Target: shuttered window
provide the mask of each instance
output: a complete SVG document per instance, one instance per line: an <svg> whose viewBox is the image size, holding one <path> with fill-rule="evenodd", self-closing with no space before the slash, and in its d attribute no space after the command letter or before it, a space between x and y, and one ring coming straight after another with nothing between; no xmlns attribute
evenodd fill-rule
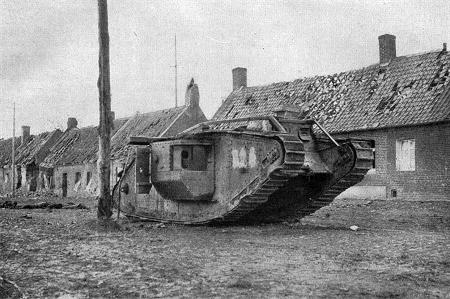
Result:
<svg viewBox="0 0 450 299"><path fill-rule="evenodd" d="M396 140L396 171L415 171L415 139L410 139L406 140Z"/></svg>

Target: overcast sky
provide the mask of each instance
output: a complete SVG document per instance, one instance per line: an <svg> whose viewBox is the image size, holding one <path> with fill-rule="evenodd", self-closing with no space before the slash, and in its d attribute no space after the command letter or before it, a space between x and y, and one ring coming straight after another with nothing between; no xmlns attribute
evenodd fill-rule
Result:
<svg viewBox="0 0 450 299"><path fill-rule="evenodd" d="M118 117L167 108L174 106L174 35L177 34L179 71L178 100L183 104L185 88L192 76L200 88L200 104L207 117L211 117L232 89L231 69L237 66L248 67L248 82L249 86L289 80L312 75L329 74L370 65L378 61L378 35L389 33L397 36L397 55L405 55L443 48L441 43L450 41L449 0L406 1L245 1L179 1L109 0L109 24L111 55L111 78L112 108ZM80 126L96 125L98 121L98 91L96 85L98 74L97 9L96 0L0 0L0 138L12 136L12 102L17 102L17 126L16 135L20 135L20 125L30 125L32 134L59 127L64 130L68 116L77 117Z"/></svg>

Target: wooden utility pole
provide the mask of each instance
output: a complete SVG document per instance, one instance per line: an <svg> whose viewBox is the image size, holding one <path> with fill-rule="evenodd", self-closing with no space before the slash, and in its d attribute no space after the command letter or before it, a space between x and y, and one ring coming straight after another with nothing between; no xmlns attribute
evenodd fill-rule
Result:
<svg viewBox="0 0 450 299"><path fill-rule="evenodd" d="M178 99L177 92L177 66L178 68L177 61L177 43L176 36L175 34L174 45L174 54L175 66L174 64L175 72L175 92L175 107L178 107L178 102L177 97Z"/></svg>
<svg viewBox="0 0 450 299"><path fill-rule="evenodd" d="M109 219L112 214L112 200L110 192L110 152L111 114L110 78L109 57L109 44L108 23L107 0L98 0L98 11L99 19L98 23L99 35L99 76L97 84L99 91L99 146L98 169L99 194L98 203L97 217L104 220Z"/></svg>
<svg viewBox="0 0 450 299"><path fill-rule="evenodd" d="M15 198L15 187L16 189L15 179L16 175L15 174L16 169L15 164L15 101L13 104L13 129L12 148L12 152L11 156L12 160L11 162L12 172L12 197Z"/></svg>

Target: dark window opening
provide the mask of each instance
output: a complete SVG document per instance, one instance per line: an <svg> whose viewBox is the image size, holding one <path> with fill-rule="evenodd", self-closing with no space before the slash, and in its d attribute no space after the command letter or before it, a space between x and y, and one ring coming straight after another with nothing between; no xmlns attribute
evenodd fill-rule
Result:
<svg viewBox="0 0 450 299"><path fill-rule="evenodd" d="M192 146L190 147L185 147L181 152L181 167L184 169L196 171L205 171L207 168L207 158L208 154L207 152L207 148L203 146Z"/></svg>
<svg viewBox="0 0 450 299"><path fill-rule="evenodd" d="M90 182L92 174L91 172L87 172L86 177L86 184L87 186Z"/></svg>
<svg viewBox="0 0 450 299"><path fill-rule="evenodd" d="M189 157L190 156L188 151L186 150L182 150L181 155L181 164L182 168L186 169L187 168L188 168L190 164Z"/></svg>
<svg viewBox="0 0 450 299"><path fill-rule="evenodd" d="M187 159L189 157L189 153L185 150L183 150L181 154L183 159Z"/></svg>
<svg viewBox="0 0 450 299"><path fill-rule="evenodd" d="M391 197L397 197L397 190L396 189L392 189L391 192Z"/></svg>
<svg viewBox="0 0 450 299"><path fill-rule="evenodd" d="M75 181L74 183L76 184L80 182L81 178L81 172L76 172L75 175Z"/></svg>

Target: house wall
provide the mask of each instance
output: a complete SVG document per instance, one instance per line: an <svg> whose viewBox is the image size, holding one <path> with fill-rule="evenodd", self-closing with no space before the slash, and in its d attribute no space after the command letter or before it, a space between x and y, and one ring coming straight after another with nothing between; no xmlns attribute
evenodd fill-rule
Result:
<svg viewBox="0 0 450 299"><path fill-rule="evenodd" d="M40 182L39 179L39 168L33 163L34 164L25 165L21 165L20 167L21 185L20 190L24 192L36 191L38 190L38 186Z"/></svg>
<svg viewBox="0 0 450 299"><path fill-rule="evenodd" d="M111 182L110 180L111 186L111 191L115 185L118 181L119 178L118 175L124 168L125 166L125 162L117 161L111 161ZM128 161L128 164L131 163L131 159L133 159L134 158L130 157L130 161Z"/></svg>
<svg viewBox="0 0 450 299"><path fill-rule="evenodd" d="M11 181L13 177L12 173L12 169L8 167L4 167L0 168L0 194L4 195L9 194L12 192L12 185ZM16 174L15 179L17 185L17 183L21 174L16 169Z"/></svg>
<svg viewBox="0 0 450 299"><path fill-rule="evenodd" d="M166 136L172 136L185 130L199 123L203 122L207 120L200 108L199 106L194 106L186 110L172 125L163 135Z"/></svg>
<svg viewBox="0 0 450 299"><path fill-rule="evenodd" d="M67 172L67 197L90 197L98 195L97 168L96 163L86 163L88 164L81 165L59 166L54 168L54 193L59 196L63 197L63 174ZM81 175L79 183L75 184L76 174L78 171ZM89 183L87 181L87 174L89 171L91 174L91 179Z"/></svg>
<svg viewBox="0 0 450 299"><path fill-rule="evenodd" d="M450 123L418 126L386 129L380 130L356 132L338 135L338 137L369 138L374 140L376 149L375 158L375 169L370 171L363 181L356 186L363 192L367 192L367 186L379 187L384 186L384 196L377 196L384 198L394 198L393 190L397 191L396 197L407 200L450 200ZM398 171L396 167L396 140L415 139L415 171ZM365 196L368 194L360 194L360 196Z"/></svg>

